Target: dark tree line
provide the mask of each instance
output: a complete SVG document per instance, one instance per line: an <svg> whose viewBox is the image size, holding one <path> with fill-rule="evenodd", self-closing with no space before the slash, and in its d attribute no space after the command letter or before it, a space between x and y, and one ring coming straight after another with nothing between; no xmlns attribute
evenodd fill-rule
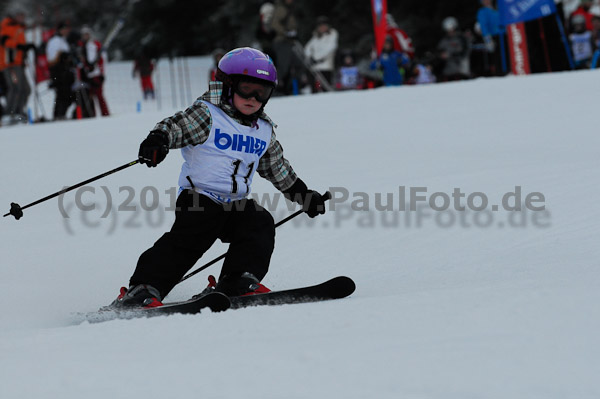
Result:
<svg viewBox="0 0 600 399"><path fill-rule="evenodd" d="M96 31L98 38L102 40L119 18L124 18L125 24L110 48L111 53L117 51L125 58L134 58L143 47L153 56L206 55L217 47L227 49L242 45L252 45L259 22L259 9L265 0L42 0L0 0L0 8L3 13L13 4L18 4L31 10L30 20L51 27L61 20L69 21L75 28L86 23ZM360 53L368 52L373 40L373 31L370 0L295 0L296 13L301 27L298 33L300 41L305 42L309 39L318 15L328 15L332 24L340 32L340 49L355 49ZM475 14L479 6L479 0L388 0L388 9L398 23L413 39L418 54L434 49L442 34L440 23L444 17L451 15L457 17L463 28L472 28L475 21Z"/></svg>
<svg viewBox="0 0 600 399"><path fill-rule="evenodd" d="M144 0L134 3L127 17L127 23L115 44L127 58L133 57L143 46L155 56L208 54L217 47L226 49L252 44L259 24L259 9L265 0L222 0L218 1L198 0ZM320 15L327 15L340 34L340 49L351 48L361 53L369 52L373 39L373 29L370 0L351 1L347 0L295 0L296 13L301 27L298 33L300 41L305 42L310 38L316 18ZM398 24L411 35L419 53L433 50L442 35L441 22L448 15L456 16L464 28L472 28L479 2L475 0L436 1L432 0L390 0L388 4L389 11L395 18Z"/></svg>

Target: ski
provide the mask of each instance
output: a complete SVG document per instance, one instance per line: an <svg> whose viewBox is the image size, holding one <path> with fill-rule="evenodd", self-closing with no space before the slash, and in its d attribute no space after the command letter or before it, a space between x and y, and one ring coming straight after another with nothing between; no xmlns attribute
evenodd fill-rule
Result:
<svg viewBox="0 0 600 399"><path fill-rule="evenodd" d="M196 297L186 301L167 303L161 306L149 308L140 308L122 309L111 307L102 308L96 312L86 314L86 320L93 323L119 319L129 319L151 317L178 314L195 314L200 313L202 309L208 308L214 312L227 310L231 304L229 299L226 295L217 292L213 292L208 294Z"/></svg>
<svg viewBox="0 0 600 399"><path fill-rule="evenodd" d="M238 309L252 306L275 305L315 302L343 298L349 296L354 292L356 287L354 281L348 277L343 276L339 276L320 284L311 286L279 291L272 291L267 293L235 297L230 297L231 305L231 309Z"/></svg>
<svg viewBox="0 0 600 399"><path fill-rule="evenodd" d="M84 318L91 323L96 323L119 319L135 319L177 314L200 314L202 309L209 308L212 312L224 311L230 308L235 309L256 306L293 304L315 302L344 298L352 294L356 287L354 281L348 277L339 276L317 285L245 296L230 297L218 292L212 292L207 294L196 296L186 301L167 303L161 306L149 308L140 308L122 309L111 307L105 307L96 312L87 313Z"/></svg>

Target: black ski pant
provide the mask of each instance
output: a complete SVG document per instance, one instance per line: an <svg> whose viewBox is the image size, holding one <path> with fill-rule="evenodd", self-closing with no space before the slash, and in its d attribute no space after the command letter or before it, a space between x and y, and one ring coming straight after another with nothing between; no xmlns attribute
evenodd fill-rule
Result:
<svg viewBox="0 0 600 399"><path fill-rule="evenodd" d="M72 72L67 65L60 63L51 67L50 70L52 82L52 86L56 93L54 108L54 120L65 120L67 111L71 104L75 101L75 97L72 88L75 78Z"/></svg>
<svg viewBox="0 0 600 399"><path fill-rule="evenodd" d="M14 66L4 69L5 81L7 84L7 93L6 97L7 107L7 113L14 115L26 115L25 107L26 107L29 96L31 92L31 89L26 76L24 66Z"/></svg>
<svg viewBox="0 0 600 399"><path fill-rule="evenodd" d="M220 277L240 275L245 272L250 272L260 280L266 275L274 246L275 234L274 220L270 213L252 200L243 200L224 205L216 203L207 197L190 190L184 190L178 198L176 205L176 219L170 231L164 234L154 245L140 256L134 273L130 280L130 285L148 284L158 289L163 299L201 257L214 243L217 239L230 244L226 256L221 272Z"/></svg>

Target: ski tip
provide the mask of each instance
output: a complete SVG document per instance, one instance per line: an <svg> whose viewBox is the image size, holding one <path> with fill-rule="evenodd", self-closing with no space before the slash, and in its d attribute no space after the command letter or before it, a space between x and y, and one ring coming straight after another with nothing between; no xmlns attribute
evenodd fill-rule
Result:
<svg viewBox="0 0 600 399"><path fill-rule="evenodd" d="M346 297L355 292L356 286L355 282L351 278L344 276L340 276L332 279L327 283L334 285L336 289L333 291L332 299L337 299Z"/></svg>

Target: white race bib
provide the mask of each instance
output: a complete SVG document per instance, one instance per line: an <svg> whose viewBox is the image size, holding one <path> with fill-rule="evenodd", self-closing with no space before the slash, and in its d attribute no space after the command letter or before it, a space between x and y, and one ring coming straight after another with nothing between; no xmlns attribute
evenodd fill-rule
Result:
<svg viewBox="0 0 600 399"><path fill-rule="evenodd" d="M208 196L218 202L225 203L245 198L250 194L253 175L258 166L259 160L268 148L272 134L272 124L258 118L256 126L245 126L236 122L217 106L203 101L208 108L211 115L212 123L211 130L208 138L204 144L184 147L181 151L185 161L183 165L179 179L179 186L183 189L193 189Z"/></svg>

